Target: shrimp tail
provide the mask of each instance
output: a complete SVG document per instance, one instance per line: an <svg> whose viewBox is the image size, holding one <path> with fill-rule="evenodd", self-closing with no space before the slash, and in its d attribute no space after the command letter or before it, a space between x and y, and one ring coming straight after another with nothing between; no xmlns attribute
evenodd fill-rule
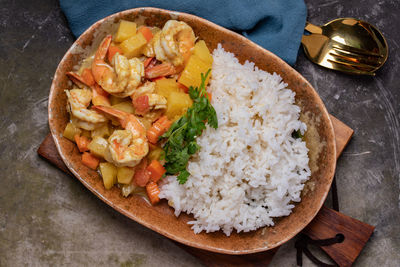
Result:
<svg viewBox="0 0 400 267"><path fill-rule="evenodd" d="M158 77L167 76L172 75L176 73L176 68L170 63L166 62L161 64L145 69L145 77L149 79L152 79Z"/></svg>
<svg viewBox="0 0 400 267"><path fill-rule="evenodd" d="M103 60L105 59L109 48L112 40L112 35L109 35L105 37L101 43L95 54L95 60Z"/></svg>
<svg viewBox="0 0 400 267"><path fill-rule="evenodd" d="M126 123L127 120L130 114L123 111L118 110L114 108L108 106L96 105L91 107L93 108L92 109L106 114L112 116L116 118L120 121L122 127L125 127Z"/></svg>
<svg viewBox="0 0 400 267"><path fill-rule="evenodd" d="M85 86L89 86L89 85L85 83L85 82L81 76L73 72L67 72L66 74L69 79L80 88L83 88Z"/></svg>

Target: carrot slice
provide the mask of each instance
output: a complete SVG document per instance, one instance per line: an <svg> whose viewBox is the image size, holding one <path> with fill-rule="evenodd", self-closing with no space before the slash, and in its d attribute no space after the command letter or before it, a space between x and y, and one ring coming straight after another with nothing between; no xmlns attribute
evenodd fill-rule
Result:
<svg viewBox="0 0 400 267"><path fill-rule="evenodd" d="M138 97L137 97L132 100L132 103L135 109L135 113L142 115L148 112L150 108L149 103L149 97L146 95L142 95Z"/></svg>
<svg viewBox="0 0 400 267"><path fill-rule="evenodd" d="M148 27L143 26L138 29L138 33L141 32L147 41L148 43L153 37L153 35L151 31Z"/></svg>
<svg viewBox="0 0 400 267"><path fill-rule="evenodd" d="M95 156L88 152L84 152L82 155L82 163L88 167L94 170L96 170L99 164L99 159L95 157Z"/></svg>
<svg viewBox="0 0 400 267"><path fill-rule="evenodd" d="M85 136L81 136L78 134L77 134L73 136L80 152L82 152L82 153L89 150L88 147L90 140Z"/></svg>
<svg viewBox="0 0 400 267"><path fill-rule="evenodd" d="M81 76L85 84L89 86L93 86L95 84L95 80L93 76L92 72L90 68L86 68L82 71Z"/></svg>
<svg viewBox="0 0 400 267"><path fill-rule="evenodd" d="M147 133L147 137L150 143L156 144L158 140L158 138L168 130L172 124L172 120L171 122L167 117L168 116L163 116L160 118L155 122L153 124L148 130Z"/></svg>
<svg viewBox="0 0 400 267"><path fill-rule="evenodd" d="M122 55L123 53L121 49L117 46L113 45L110 45L108 49L107 58L110 63L111 63L113 58L116 53L118 53Z"/></svg>
<svg viewBox="0 0 400 267"><path fill-rule="evenodd" d="M150 179L151 181L156 182L163 176L166 171L162 164L158 161L156 160L152 160L152 161L147 167L147 169L150 174Z"/></svg>
<svg viewBox="0 0 400 267"><path fill-rule="evenodd" d="M184 85L178 82L178 88L182 89L184 91L182 92L188 93L189 90L188 87L187 87Z"/></svg>
<svg viewBox="0 0 400 267"><path fill-rule="evenodd" d="M141 187L145 187L148 182L150 178L149 172L147 170L147 159L145 158L137 165L133 179L135 183L136 184Z"/></svg>
<svg viewBox="0 0 400 267"><path fill-rule="evenodd" d="M160 191L158 185L154 182L150 181L146 186L146 191L150 201L153 205L159 202L160 200L159 195Z"/></svg>

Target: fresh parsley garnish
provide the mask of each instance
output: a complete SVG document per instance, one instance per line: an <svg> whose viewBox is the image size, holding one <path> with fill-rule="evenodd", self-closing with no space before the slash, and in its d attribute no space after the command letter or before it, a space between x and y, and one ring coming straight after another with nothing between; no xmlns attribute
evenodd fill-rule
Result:
<svg viewBox="0 0 400 267"><path fill-rule="evenodd" d="M189 89L189 95L193 101L193 104L181 118L172 124L169 130L160 137L160 139L167 139L163 146L165 161L166 174L171 175L178 174L177 179L180 184L184 184L190 175L186 168L191 155L195 154L200 148L196 141L196 138L201 135L203 130L206 129L206 123L216 129L218 126L218 122L215 110L209 101L207 92L205 86L205 82L211 70L210 68L205 75L201 74L201 83L200 87L193 88L192 85Z"/></svg>

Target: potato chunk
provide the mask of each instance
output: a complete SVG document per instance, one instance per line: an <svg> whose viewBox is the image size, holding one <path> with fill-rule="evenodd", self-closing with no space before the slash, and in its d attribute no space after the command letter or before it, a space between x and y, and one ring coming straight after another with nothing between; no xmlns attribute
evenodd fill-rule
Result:
<svg viewBox="0 0 400 267"><path fill-rule="evenodd" d="M178 119L180 117L185 114L188 108L192 106L193 102L189 95L185 93L181 92L171 92L168 98L166 114L169 119L174 120Z"/></svg>
<svg viewBox="0 0 400 267"><path fill-rule="evenodd" d="M97 128L91 131L91 137L92 139L97 136L100 137L107 137L111 135L111 130L108 124L109 123L106 123L100 127Z"/></svg>
<svg viewBox="0 0 400 267"><path fill-rule="evenodd" d="M77 127L71 123L68 123L65 128L64 133L63 131L63 136L68 139L74 142L75 142L74 136L77 134L80 135L82 131Z"/></svg>
<svg viewBox="0 0 400 267"><path fill-rule="evenodd" d="M106 162L100 163L100 167L99 165L101 176L102 176L104 185L107 190L112 188L113 186L116 182L117 172L117 168L112 163Z"/></svg>
<svg viewBox="0 0 400 267"><path fill-rule="evenodd" d="M156 80L156 88L155 93L163 96L168 99L169 96L171 92L180 92L180 90L177 83L175 79L158 79L160 80Z"/></svg>
<svg viewBox="0 0 400 267"><path fill-rule="evenodd" d="M197 56L206 63L210 65L212 65L213 61L213 58L209 50L206 45L206 44L204 40L199 40L195 45L193 54Z"/></svg>
<svg viewBox="0 0 400 267"><path fill-rule="evenodd" d="M189 88L191 86L195 87L199 87L201 83L201 73L205 74L212 66L212 64L207 63L202 60L196 55L193 54L189 59L189 60L182 73L178 81L180 83L184 85ZM207 86L210 75L207 78L206 82L206 86Z"/></svg>
<svg viewBox="0 0 400 267"><path fill-rule="evenodd" d="M118 183L123 184L130 184L133 178L134 172L135 174L134 168L126 167L118 167L117 170L117 179Z"/></svg>
<svg viewBox="0 0 400 267"><path fill-rule="evenodd" d="M104 158L108 144L107 140L99 136L95 136L91 142L89 143L88 147L91 153L97 157L99 157Z"/></svg>
<svg viewBox="0 0 400 267"><path fill-rule="evenodd" d="M178 82L188 87L192 86L196 87L200 86L201 82L201 73L206 74L207 71L212 68L212 64L213 60L211 55L204 41L200 40L202 41L197 42L194 48L194 51L190 58L181 75ZM210 75L206 78L206 86L207 86Z"/></svg>
<svg viewBox="0 0 400 267"><path fill-rule="evenodd" d="M142 49L147 42L145 38L142 33L139 33L135 35L122 42L120 46L124 54L127 58L137 57L141 55Z"/></svg>
<svg viewBox="0 0 400 267"><path fill-rule="evenodd" d="M136 23L130 21L122 20L121 20L114 40L117 42L122 42L131 37L135 35L136 35L137 27Z"/></svg>

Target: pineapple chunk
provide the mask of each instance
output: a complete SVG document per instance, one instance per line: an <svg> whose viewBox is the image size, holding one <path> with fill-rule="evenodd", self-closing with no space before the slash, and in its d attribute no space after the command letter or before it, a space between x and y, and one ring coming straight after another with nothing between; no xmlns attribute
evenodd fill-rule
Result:
<svg viewBox="0 0 400 267"><path fill-rule="evenodd" d="M106 123L102 125L102 126L95 129L91 131L91 137L93 138L97 136L100 137L106 137L110 136L111 132L110 131L109 125Z"/></svg>
<svg viewBox="0 0 400 267"><path fill-rule="evenodd" d="M192 106L193 103L192 100L188 94L181 92L171 92L168 98L166 114L169 119L174 120L175 120L185 114L188 108Z"/></svg>
<svg viewBox="0 0 400 267"><path fill-rule="evenodd" d="M102 176L104 185L107 190L112 188L115 183L116 183L117 171L117 167L112 164L108 162L107 162L100 163L100 167L99 165L101 176Z"/></svg>
<svg viewBox="0 0 400 267"><path fill-rule="evenodd" d="M108 144L107 140L99 136L95 136L91 142L89 143L88 147L91 153L96 156L104 158L107 148Z"/></svg>
<svg viewBox="0 0 400 267"><path fill-rule="evenodd" d="M136 27L137 27L136 23L130 21L122 20L121 20L118 28L117 33L115 37L115 41L118 42L122 42L131 37L135 35L136 35Z"/></svg>
<svg viewBox="0 0 400 267"><path fill-rule="evenodd" d="M63 136L68 139L74 142L75 142L74 136L77 134L80 135L81 133L81 129L80 129L71 123L68 123L65 128L64 133L63 131Z"/></svg>
<svg viewBox="0 0 400 267"><path fill-rule="evenodd" d="M146 130L147 131L152 125L152 120L148 118L144 117L139 117L139 116L137 117L138 119L143 125ZM148 112L147 114L149 114Z"/></svg>
<svg viewBox="0 0 400 267"><path fill-rule="evenodd" d="M157 146L149 152L148 157L149 161L151 162L153 160L159 160L161 156L162 152L163 154L163 149Z"/></svg>
<svg viewBox="0 0 400 267"><path fill-rule="evenodd" d="M169 96L171 92L180 92L180 90L177 83L175 79L158 79L160 80L156 80L156 88L155 93L163 96L168 99Z"/></svg>
<svg viewBox="0 0 400 267"><path fill-rule="evenodd" d="M210 65L212 65L213 61L213 58L208 49L204 40L199 40L195 45L193 54L200 58L202 60L206 63Z"/></svg>
<svg viewBox="0 0 400 267"><path fill-rule="evenodd" d="M130 184L132 180L134 173L135 173L134 168L126 167L118 167L117 170L117 177L118 183L123 184Z"/></svg>
<svg viewBox="0 0 400 267"><path fill-rule="evenodd" d="M194 54L189 58L189 60L182 73L178 81L180 83L184 85L189 88L191 86L195 87L199 87L201 83L201 73L205 74L212 67L212 63L208 63L199 58L200 57ZM209 74L206 80L206 86L207 86L210 76Z"/></svg>
<svg viewBox="0 0 400 267"><path fill-rule="evenodd" d="M126 112L132 114L134 114L134 108L131 101L124 101L126 102L122 102L112 106L114 108L118 110Z"/></svg>
<svg viewBox="0 0 400 267"><path fill-rule="evenodd" d="M122 42L120 46L125 56L129 58L141 56L140 55L142 52L142 48L146 45L147 41L143 35L142 33L139 33L135 35Z"/></svg>
<svg viewBox="0 0 400 267"><path fill-rule="evenodd" d="M111 105L115 105L120 103L123 102L129 101L129 97L127 98L121 98L111 95L110 94L110 99L109 97Z"/></svg>

